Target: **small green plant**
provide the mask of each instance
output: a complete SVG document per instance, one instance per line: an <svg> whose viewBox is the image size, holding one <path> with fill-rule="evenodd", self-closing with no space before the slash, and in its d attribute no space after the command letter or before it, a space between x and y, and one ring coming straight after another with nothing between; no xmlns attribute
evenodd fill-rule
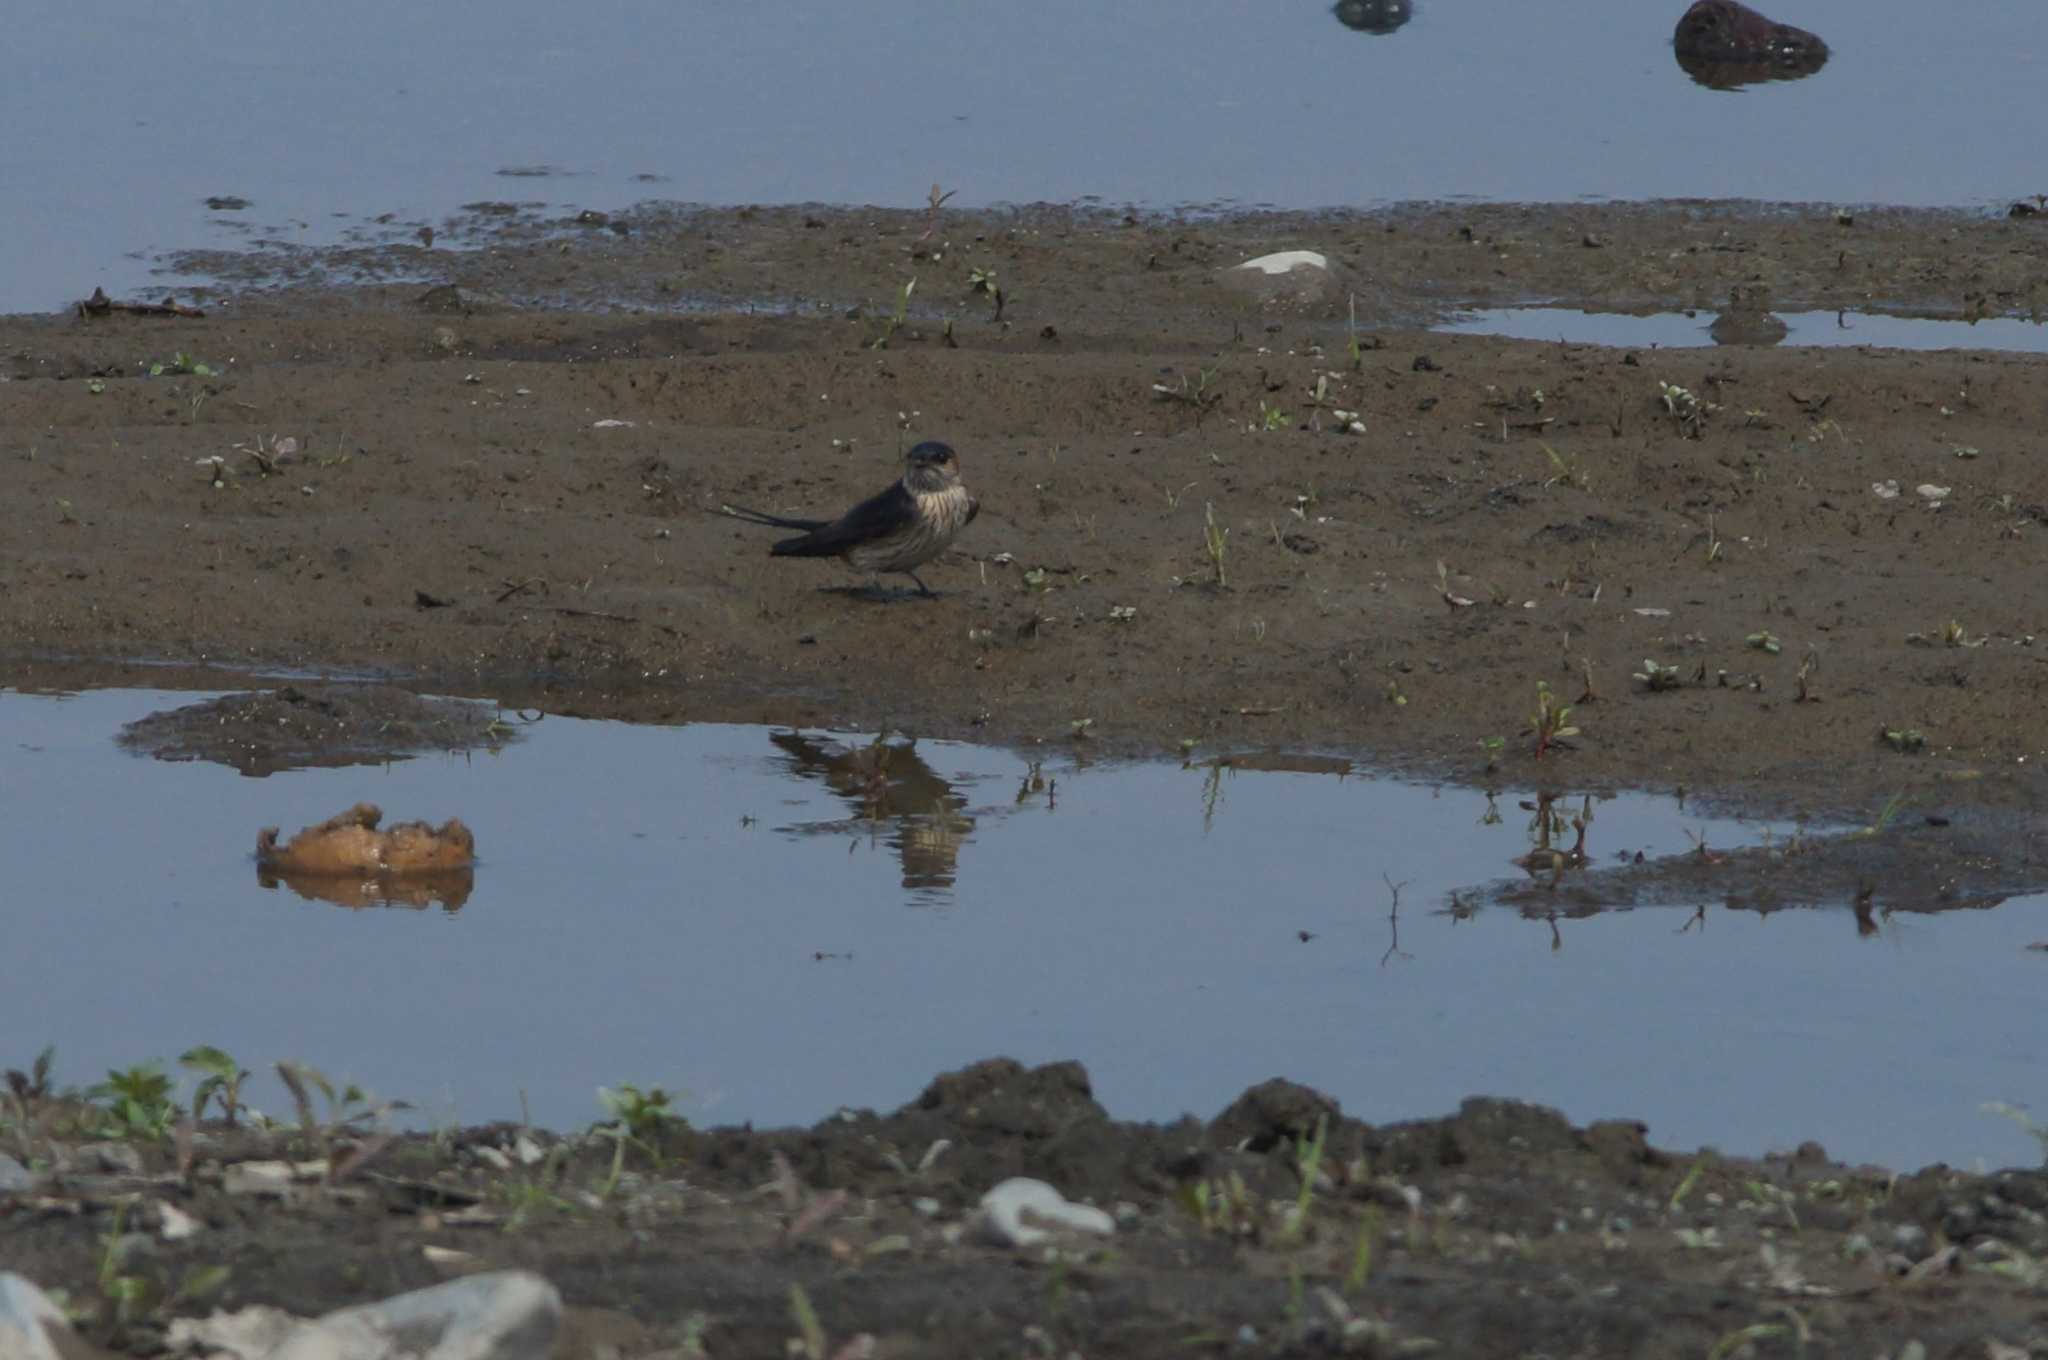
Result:
<svg viewBox="0 0 2048 1360"><path fill-rule="evenodd" d="M1548 458L1552 472L1542 485L1546 487L1563 484L1585 491L1591 491L1590 481L1581 468L1576 454L1565 456L1546 441L1539 445Z"/></svg>
<svg viewBox="0 0 2048 1360"><path fill-rule="evenodd" d="M793 1282L790 1287L790 1303L792 1318L799 1333L799 1344L794 1344L787 1348L804 1356L806 1360L826 1360L826 1335L814 1309L801 1285Z"/></svg>
<svg viewBox="0 0 2048 1360"><path fill-rule="evenodd" d="M106 1081L88 1089L87 1098L103 1105L102 1133L111 1138L139 1137L157 1139L168 1136L177 1118L178 1108L172 1097L173 1081L163 1070L161 1060L152 1060L121 1070L109 1070Z"/></svg>
<svg viewBox="0 0 2048 1360"><path fill-rule="evenodd" d="M975 268L970 271L969 292L986 296L992 301L993 311L990 318L991 322L1000 322L1006 303L1006 298L1003 289L998 285L996 271L992 268Z"/></svg>
<svg viewBox="0 0 2048 1360"><path fill-rule="evenodd" d="M1500 760L1506 746L1506 739L1498 735L1478 739L1477 744L1485 759L1485 767L1487 774L1498 772Z"/></svg>
<svg viewBox="0 0 2048 1360"><path fill-rule="evenodd" d="M351 1082L340 1089L321 1071L305 1063L278 1062L275 1069L294 1100L300 1120L300 1133L308 1151L328 1155L335 1137L342 1134L362 1134L391 1111L410 1109L411 1105L403 1101L374 1102L368 1093ZM325 1099L327 1116L324 1122L317 1118L309 1089L317 1089Z"/></svg>
<svg viewBox="0 0 2048 1360"><path fill-rule="evenodd" d="M1660 403L1673 420L1675 426L1683 437L1700 438L1707 417L1720 409L1718 405L1703 400L1688 389L1660 381L1658 382Z"/></svg>
<svg viewBox="0 0 2048 1360"><path fill-rule="evenodd" d="M1298 1240L1305 1231L1321 1162L1325 1152L1329 1116L1319 1113L1313 1137L1295 1140L1296 1171L1300 1181L1296 1200L1283 1225L1281 1236L1284 1242Z"/></svg>
<svg viewBox="0 0 2048 1360"><path fill-rule="evenodd" d="M914 292L917 280L913 275L903 286L898 295L893 313L884 319L878 335L869 344L869 349L886 349L893 335L906 323L910 300Z"/></svg>
<svg viewBox="0 0 2048 1360"><path fill-rule="evenodd" d="M1214 1180L1197 1180L1184 1183L1178 1193L1179 1203L1205 1231L1249 1236L1258 1228L1258 1205L1255 1197L1239 1172L1232 1170L1228 1176Z"/></svg>
<svg viewBox="0 0 2048 1360"><path fill-rule="evenodd" d="M674 1096L659 1086L643 1090L632 1083L623 1083L617 1088L599 1088L598 1095L600 1104L617 1124L621 1125L630 1136L647 1144L657 1137L671 1123L687 1124L685 1118L671 1109Z"/></svg>
<svg viewBox="0 0 2048 1360"><path fill-rule="evenodd" d="M218 376L218 369L179 350L175 352L171 360L153 362L147 371L151 377L163 376L186 375L205 377Z"/></svg>
<svg viewBox="0 0 2048 1360"><path fill-rule="evenodd" d="M1292 420L1285 411L1276 406L1270 406L1262 398L1259 402L1259 419L1249 427L1254 432L1273 432L1289 428Z"/></svg>
<svg viewBox="0 0 2048 1360"><path fill-rule="evenodd" d="M1205 503L1205 521L1204 536L1205 550L1215 569L1217 588L1222 589L1227 588L1226 556L1229 528L1217 524L1212 503Z"/></svg>
<svg viewBox="0 0 2048 1360"><path fill-rule="evenodd" d="M36 1056L27 1073L17 1069L8 1069L5 1074L6 1086L16 1100L25 1104L46 1099L53 1093L50 1078L54 1057L54 1045L48 1045Z"/></svg>
<svg viewBox="0 0 2048 1360"><path fill-rule="evenodd" d="M1667 1206L1669 1212L1675 1213L1681 1210L1686 1200L1702 1178L1707 1168L1708 1159L1703 1156L1694 1161L1673 1191Z"/></svg>
<svg viewBox="0 0 2048 1360"><path fill-rule="evenodd" d="M1771 655L1778 655L1781 650L1780 640L1772 633L1767 630L1761 630L1746 636L1745 645L1753 649L1759 650Z"/></svg>
<svg viewBox="0 0 2048 1360"><path fill-rule="evenodd" d="M1999 1115L2013 1121L2040 1145L2045 1163L2048 1163L2048 1127L2032 1119L2025 1111L2001 1102L1989 1102L1980 1107L1984 1112Z"/></svg>
<svg viewBox="0 0 2048 1360"><path fill-rule="evenodd" d="M1367 1207L1360 1218L1357 1236L1355 1241L1351 1265L1346 1277L1346 1291L1355 1294L1365 1286L1371 1271L1375 1241L1379 1234L1381 1213L1377 1205Z"/></svg>
<svg viewBox="0 0 2048 1360"><path fill-rule="evenodd" d="M1177 384L1153 383L1152 390L1161 399L1193 408L1198 430L1203 418L1209 410L1222 400L1222 393L1212 387L1218 371L1214 369L1199 369L1192 385L1184 372Z"/></svg>
<svg viewBox="0 0 2048 1360"><path fill-rule="evenodd" d="M191 1111L194 1122L200 1121L209 1099L217 1103L225 1123L229 1128L236 1127L238 1114L243 1107L240 1096L242 1085L250 1075L226 1052L214 1046L199 1046L185 1052L178 1060L181 1066L204 1074L193 1093Z"/></svg>
<svg viewBox="0 0 2048 1360"><path fill-rule="evenodd" d="M1563 739L1579 735L1580 728L1570 723L1571 706L1560 702L1545 680L1537 683L1537 710L1532 719L1535 735L1534 756L1540 759L1555 745Z"/></svg>
<svg viewBox="0 0 2048 1360"><path fill-rule="evenodd" d="M1881 728L1881 738L1885 744L1900 753L1918 753L1924 750L1926 742L1925 735L1916 728Z"/></svg>
<svg viewBox="0 0 2048 1360"><path fill-rule="evenodd" d="M115 1330L124 1329L143 1308L149 1293L148 1281L144 1277L122 1273L127 1247L123 1231L128 1205L121 1203L116 1205L108 1233L101 1240L101 1250L96 1275L97 1286L112 1314L107 1320Z"/></svg>
<svg viewBox="0 0 2048 1360"><path fill-rule="evenodd" d="M1645 658L1642 671L1633 674L1634 679L1644 684L1647 691L1656 692L1678 688L1682 683L1682 673L1674 666L1661 666L1653 660Z"/></svg>
<svg viewBox="0 0 2048 1360"><path fill-rule="evenodd" d="M1364 347L1360 339L1356 317L1356 298L1354 292L1349 299L1348 336L1348 351L1351 367L1354 372L1362 371L1363 363Z"/></svg>

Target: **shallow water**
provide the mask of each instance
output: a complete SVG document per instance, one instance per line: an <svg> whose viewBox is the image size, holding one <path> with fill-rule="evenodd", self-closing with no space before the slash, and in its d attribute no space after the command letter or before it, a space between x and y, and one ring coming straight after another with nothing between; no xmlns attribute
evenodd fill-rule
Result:
<svg viewBox="0 0 2048 1360"><path fill-rule="evenodd" d="M649 197L713 203L827 201L916 206L936 180L963 205L1099 197L1113 204L1347 206L1450 197L1537 201L1690 197L1931 205L1997 204L2042 187L2030 180L2048 11L2029 0L1930 9L1906 0L1774 0L1771 16L1819 32L1834 55L1811 79L1726 92L1696 86L1676 65L1670 38L1683 1L1597 0L1567 8L1503 0L1415 0L1412 20L1387 35L1348 30L1323 0L1180 0L1107 6L1083 0L1007 6L782 4L770 11L736 0L620 0L594 7L511 0L441 4L280 5L231 0L194 7L23 0L10 9L11 76L0 88L0 180L12 189L0 211L0 311L54 308L103 284L118 296L146 281L149 254L261 238L324 244L352 230L403 236L473 200L512 200L611 210ZM251 200L249 210L210 214L202 200L220 194Z"/></svg>
<svg viewBox="0 0 2048 1360"><path fill-rule="evenodd" d="M1778 311L1771 313L1786 325L1782 346L1839 347L1865 346L1925 351L1960 349L2029 353L2048 353L2048 324L2011 317L1997 317L1974 321L1848 311ZM1555 307L1520 307L1467 312L1436 328L1444 332L1631 348L1688 348L1719 344L1708 329L1720 318L1716 312L1631 314Z"/></svg>
<svg viewBox="0 0 2048 1360"><path fill-rule="evenodd" d="M828 739L732 725L650 728L547 717L505 753L244 778L220 766L147 761L114 748L118 724L203 695L96 691L64 698L0 693L0 816L10 828L9 984L0 994L0 1063L19 1064L53 1041L63 1081L211 1042L265 1072L251 1087L259 1109L287 1105L267 1065L292 1057L416 1104L425 1123L518 1117L566 1128L597 1117L594 1087L624 1081L684 1088L696 1121L810 1122L842 1104L888 1107L912 1097L935 1072L992 1055L1085 1061L1103 1102L1119 1117L1209 1116L1249 1084L1277 1074L1319 1086L1371 1121L1444 1113L1472 1093L1520 1096L1563 1107L1573 1118L1643 1117L1660 1144L1755 1152L1819 1137L1835 1155L1904 1165L2031 1162L2034 1144L1979 1103L2037 1098L2047 1076L2038 1042L2040 902L1892 921L1862 940L1847 909L1749 913L1647 909L1550 924L1492 908L1460 921L1444 911L1450 891L1513 873L1529 819L1503 794L1492 826L1482 794L1353 776L1082 763L1063 750L1034 767L1012 753L932 741L890 754L882 783L828 757ZM259 884L250 850L258 825L305 826L363 798L397 818L459 814L475 828L483 861L462 909L344 908ZM1682 814L1669 799L1629 796L1595 803L1595 857L1755 842L1764 827ZM1388 881L1402 885L1397 940L1389 920Z"/></svg>

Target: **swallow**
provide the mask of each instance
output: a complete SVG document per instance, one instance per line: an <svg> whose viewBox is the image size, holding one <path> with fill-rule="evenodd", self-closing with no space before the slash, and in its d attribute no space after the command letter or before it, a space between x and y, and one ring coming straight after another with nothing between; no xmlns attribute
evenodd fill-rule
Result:
<svg viewBox="0 0 2048 1360"><path fill-rule="evenodd" d="M773 543L771 556L840 557L859 572L907 574L926 598L934 595L914 570L942 554L978 513L978 503L960 481L958 456L948 444L927 440L909 450L905 474L895 483L833 520L787 518L728 504L720 506L721 512L751 523L802 531L798 536Z"/></svg>

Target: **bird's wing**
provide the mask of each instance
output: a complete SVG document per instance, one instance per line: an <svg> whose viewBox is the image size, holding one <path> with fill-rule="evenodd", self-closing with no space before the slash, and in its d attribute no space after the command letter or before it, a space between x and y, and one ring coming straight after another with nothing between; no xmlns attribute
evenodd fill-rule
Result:
<svg viewBox="0 0 2048 1360"><path fill-rule="evenodd" d="M970 495L968 499L968 511L961 523L963 528L967 525L972 523L979 513L979 504L978 499Z"/></svg>
<svg viewBox="0 0 2048 1360"><path fill-rule="evenodd" d="M913 496L900 481L855 506L835 521L814 528L801 542L804 554L830 555L900 531L916 519L917 509Z"/></svg>

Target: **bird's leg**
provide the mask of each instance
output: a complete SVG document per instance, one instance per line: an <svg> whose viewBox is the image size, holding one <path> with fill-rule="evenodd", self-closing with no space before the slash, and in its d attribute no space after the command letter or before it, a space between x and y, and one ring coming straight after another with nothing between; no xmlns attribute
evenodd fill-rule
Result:
<svg viewBox="0 0 2048 1360"><path fill-rule="evenodd" d="M935 593L918 577L914 571L907 571L903 573L911 578L916 584L921 595L926 598L936 598Z"/></svg>

